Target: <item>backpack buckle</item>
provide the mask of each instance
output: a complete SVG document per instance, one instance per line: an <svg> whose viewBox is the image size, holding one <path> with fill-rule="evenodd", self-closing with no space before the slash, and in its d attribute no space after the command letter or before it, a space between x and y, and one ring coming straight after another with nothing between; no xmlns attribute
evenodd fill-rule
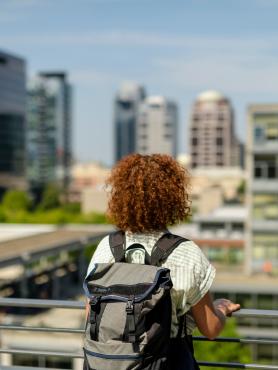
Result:
<svg viewBox="0 0 278 370"><path fill-rule="evenodd" d="M132 314L134 311L134 298L130 298L132 299L128 299L126 306L126 310L127 314Z"/></svg>
<svg viewBox="0 0 278 370"><path fill-rule="evenodd" d="M98 305L100 301L100 297L94 297L92 298L91 299L89 303L91 307L92 305L94 309L97 305Z"/></svg>

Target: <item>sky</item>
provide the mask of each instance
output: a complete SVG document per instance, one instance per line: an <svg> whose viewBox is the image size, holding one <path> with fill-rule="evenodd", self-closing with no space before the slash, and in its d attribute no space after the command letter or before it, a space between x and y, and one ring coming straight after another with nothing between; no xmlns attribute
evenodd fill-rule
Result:
<svg viewBox="0 0 278 370"><path fill-rule="evenodd" d="M192 104L199 93L206 90L218 90L230 99L235 110L236 130L241 140L245 141L246 129L246 110L249 103L278 102L278 0L95 0L0 0L0 49L22 57L26 60L28 80L40 70L66 70L73 87L73 149L75 159L79 161L97 161L110 166L114 160L113 98L122 81L135 81L144 86L148 95L164 95L177 103L179 110L179 153L187 152L189 118Z"/></svg>

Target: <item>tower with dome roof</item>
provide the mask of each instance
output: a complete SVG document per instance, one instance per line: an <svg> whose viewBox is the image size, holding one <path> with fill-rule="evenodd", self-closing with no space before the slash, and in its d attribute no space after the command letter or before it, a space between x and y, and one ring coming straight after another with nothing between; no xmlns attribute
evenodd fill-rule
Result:
<svg viewBox="0 0 278 370"><path fill-rule="evenodd" d="M189 143L191 158L191 164L192 168L203 167L228 167L240 165L240 144L236 137L234 125L234 115L233 108L228 98L218 91L212 90L201 92L194 103L191 115L190 124L190 143Z"/></svg>

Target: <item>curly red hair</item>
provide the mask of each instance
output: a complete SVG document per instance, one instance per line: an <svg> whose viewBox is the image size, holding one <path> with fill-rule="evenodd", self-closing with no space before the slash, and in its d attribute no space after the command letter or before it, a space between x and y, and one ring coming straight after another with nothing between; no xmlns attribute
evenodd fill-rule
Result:
<svg viewBox="0 0 278 370"><path fill-rule="evenodd" d="M189 176L186 170L181 166L171 157L167 155L157 154L149 155L131 154L120 160L113 169L111 175L107 180L107 184L110 189L110 199L109 199L107 216L118 228L124 231L139 232L156 231L165 229L168 225L172 225L185 219L190 214L190 204L188 192L189 182Z"/></svg>

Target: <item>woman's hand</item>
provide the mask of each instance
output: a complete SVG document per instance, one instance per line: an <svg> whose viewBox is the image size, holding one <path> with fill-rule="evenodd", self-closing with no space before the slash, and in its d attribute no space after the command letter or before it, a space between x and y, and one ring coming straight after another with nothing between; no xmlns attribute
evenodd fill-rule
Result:
<svg viewBox="0 0 278 370"><path fill-rule="evenodd" d="M231 301L227 299L222 298L214 301L213 300L213 304L216 310L221 312L224 316L231 316L233 312L238 311L240 308L240 304L234 303Z"/></svg>

